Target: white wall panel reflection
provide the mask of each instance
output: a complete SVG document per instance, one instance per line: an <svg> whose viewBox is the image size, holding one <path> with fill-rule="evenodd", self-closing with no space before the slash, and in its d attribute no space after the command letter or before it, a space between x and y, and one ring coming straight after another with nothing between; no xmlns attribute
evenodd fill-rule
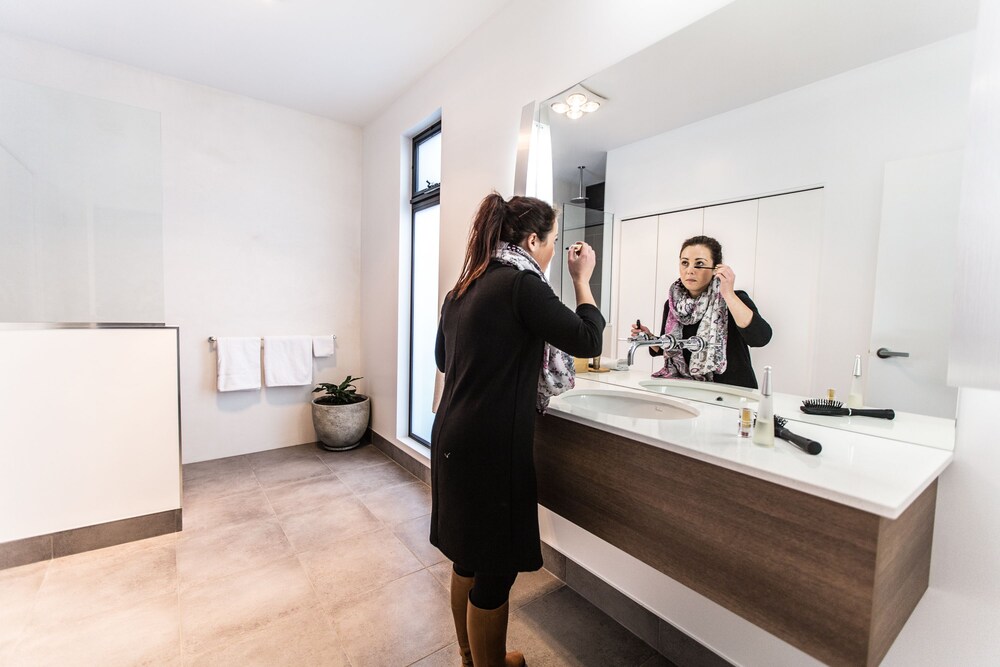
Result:
<svg viewBox="0 0 1000 667"><path fill-rule="evenodd" d="M159 113L15 81L0 79L0 322L86 322L163 323L163 271L162 191Z"/></svg>

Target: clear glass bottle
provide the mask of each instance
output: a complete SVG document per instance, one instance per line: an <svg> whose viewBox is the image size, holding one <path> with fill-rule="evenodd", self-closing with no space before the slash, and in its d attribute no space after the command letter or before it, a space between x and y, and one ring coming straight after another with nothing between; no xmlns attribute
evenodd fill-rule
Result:
<svg viewBox="0 0 1000 667"><path fill-rule="evenodd" d="M772 366L765 366L761 392L762 397L758 409L757 418L753 430L753 442L758 445L768 447L774 447L774 415L772 391Z"/></svg>
<svg viewBox="0 0 1000 667"><path fill-rule="evenodd" d="M748 406L745 398L741 397L740 400L740 406L738 416L738 424L737 433L740 438L750 438L752 427L752 412Z"/></svg>
<svg viewBox="0 0 1000 667"><path fill-rule="evenodd" d="M863 404L862 369L862 362L860 354L855 357L853 376L847 400L847 407L852 408L861 408Z"/></svg>

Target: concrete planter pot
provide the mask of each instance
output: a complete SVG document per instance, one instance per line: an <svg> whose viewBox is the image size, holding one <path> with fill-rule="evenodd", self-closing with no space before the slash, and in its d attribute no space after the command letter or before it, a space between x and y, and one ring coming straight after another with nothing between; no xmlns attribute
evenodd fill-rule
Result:
<svg viewBox="0 0 1000 667"><path fill-rule="evenodd" d="M314 428L320 441L320 446L329 451L343 451L355 448L361 444L370 420L370 408L371 402L369 396L364 396L364 401L346 405L324 405L315 403L318 398L312 401L312 416Z"/></svg>

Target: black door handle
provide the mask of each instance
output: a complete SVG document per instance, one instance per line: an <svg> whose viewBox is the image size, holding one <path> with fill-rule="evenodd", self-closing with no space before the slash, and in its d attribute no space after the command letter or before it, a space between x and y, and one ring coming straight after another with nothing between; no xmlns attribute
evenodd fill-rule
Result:
<svg viewBox="0 0 1000 667"><path fill-rule="evenodd" d="M876 350L876 356L882 359L886 359L892 357L908 357L910 356L908 352L899 352L890 350L887 348L883 347Z"/></svg>

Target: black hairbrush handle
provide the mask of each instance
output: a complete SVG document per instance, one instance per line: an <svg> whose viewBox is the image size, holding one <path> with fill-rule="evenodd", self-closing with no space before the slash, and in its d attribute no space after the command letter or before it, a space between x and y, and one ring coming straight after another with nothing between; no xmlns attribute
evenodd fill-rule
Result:
<svg viewBox="0 0 1000 667"><path fill-rule="evenodd" d="M801 449L811 455L815 455L821 452L822 448L821 444L817 441L790 432L787 428L782 427L775 430L775 435L780 438L788 441L794 444Z"/></svg>
<svg viewBox="0 0 1000 667"><path fill-rule="evenodd" d="M891 420L896 416L892 409L869 409L847 408L849 416L864 416Z"/></svg>

